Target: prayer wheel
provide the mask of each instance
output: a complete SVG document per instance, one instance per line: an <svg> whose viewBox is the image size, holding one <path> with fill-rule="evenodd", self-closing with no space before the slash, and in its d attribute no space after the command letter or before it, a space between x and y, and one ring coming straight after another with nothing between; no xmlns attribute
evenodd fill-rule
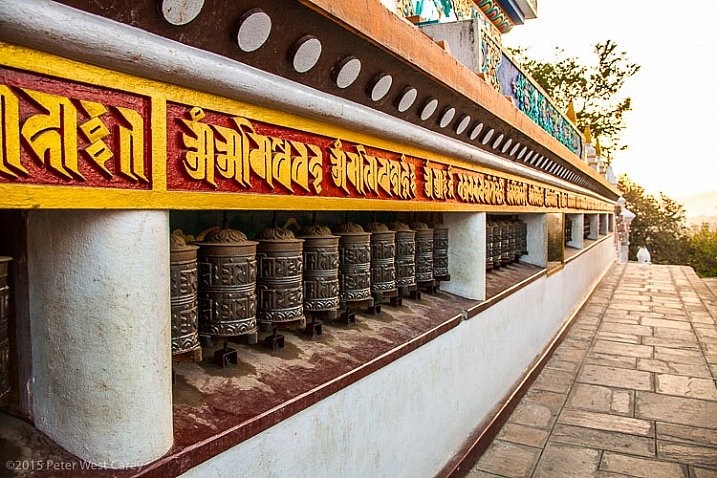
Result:
<svg viewBox="0 0 717 478"><path fill-rule="evenodd" d="M510 223L506 220L502 220L498 222L500 230L500 246L499 261L501 265L505 265L509 264L512 260L511 253L511 227Z"/></svg>
<svg viewBox="0 0 717 478"><path fill-rule="evenodd" d="M496 226L493 221L486 221L486 269L491 271L494 267L494 262L495 244Z"/></svg>
<svg viewBox="0 0 717 478"><path fill-rule="evenodd" d="M396 250L395 240L396 232L391 230L384 224L376 222L372 222L365 227L365 230L371 233L370 239L371 259L371 293L375 300L381 300L385 297L393 296L397 294L396 281L395 258Z"/></svg>
<svg viewBox="0 0 717 478"><path fill-rule="evenodd" d="M198 334L198 290L197 267L197 254L198 246L188 245L181 231L175 231L170 236L170 283L171 305L171 336L172 354L176 355L197 350L200 346Z"/></svg>
<svg viewBox="0 0 717 478"><path fill-rule="evenodd" d="M10 292L8 282L8 274L11 258L9 257L0 256L0 408L9 404L11 396L10 379L9 375L10 363L10 347L8 330L9 320L9 302Z"/></svg>
<svg viewBox="0 0 717 478"><path fill-rule="evenodd" d="M448 271L448 249L449 243L448 232L448 228L443 227L442 223L434 223L430 225L433 229L433 277L437 280L446 281L451 279Z"/></svg>
<svg viewBox="0 0 717 478"><path fill-rule="evenodd" d="M256 289L257 271L256 252L257 242L247 240L246 236L240 231L225 228L209 232L202 242L198 242L199 290L199 333L213 336L232 337L257 333L257 300Z"/></svg>
<svg viewBox="0 0 717 478"><path fill-rule="evenodd" d="M428 225L422 222L413 222L410 227L416 232L415 239L416 247L415 251L416 277L418 283L433 281L433 229L429 228Z"/></svg>
<svg viewBox="0 0 717 478"><path fill-rule="evenodd" d="M304 240L303 247L303 304L305 313L327 313L332 316L339 307L339 236L333 235L328 227L322 226L310 226L301 229L298 234L299 238Z"/></svg>
<svg viewBox="0 0 717 478"><path fill-rule="evenodd" d="M409 290L416 287L416 274L415 251L416 247L415 240L415 231L411 230L407 224L399 222L388 223L388 228L396 232L395 240L396 246L395 264L396 272L396 283L397 287Z"/></svg>
<svg viewBox="0 0 717 478"><path fill-rule="evenodd" d="M370 233L365 232L361 226L357 224L347 222L333 227L333 233L340 237L339 250L339 256L340 300L343 306L352 303L372 302L371 289L371 277L370 262L371 258Z"/></svg>
<svg viewBox="0 0 717 478"><path fill-rule="evenodd" d="M300 328L306 325L303 307L303 262L302 253L304 240L296 238L290 230L278 227L264 228L254 239L258 241L257 250L257 260L258 264L257 285L258 304L257 319L261 329L267 331L274 327L281 327Z"/></svg>

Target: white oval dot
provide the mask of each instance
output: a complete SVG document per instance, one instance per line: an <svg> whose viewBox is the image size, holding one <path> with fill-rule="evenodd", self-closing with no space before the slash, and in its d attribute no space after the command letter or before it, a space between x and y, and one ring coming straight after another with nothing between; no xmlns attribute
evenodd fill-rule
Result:
<svg viewBox="0 0 717 478"><path fill-rule="evenodd" d="M483 129L483 123L479 123L474 127L469 136L470 140L475 140Z"/></svg>
<svg viewBox="0 0 717 478"><path fill-rule="evenodd" d="M431 117L437 109L438 103L438 99L432 99L428 101L421 111L420 116L421 120L425 121Z"/></svg>
<svg viewBox="0 0 717 478"><path fill-rule="evenodd" d="M492 148L495 149L499 147L501 143L504 138L504 134L500 134L496 139L492 145Z"/></svg>
<svg viewBox="0 0 717 478"><path fill-rule="evenodd" d="M397 108L400 112L404 112L412 106L416 99L417 95L417 89L410 87L403 91L398 104Z"/></svg>
<svg viewBox="0 0 717 478"><path fill-rule="evenodd" d="M520 147L520 143L518 141L513 147L513 148L510 153L510 156L514 156Z"/></svg>
<svg viewBox="0 0 717 478"><path fill-rule="evenodd" d="M485 145L489 142L493 135L495 130L494 129L490 129L485 135L482 141L481 140L481 144Z"/></svg>
<svg viewBox="0 0 717 478"><path fill-rule="evenodd" d="M375 82L371 90L370 96L373 102L378 101L385 97L389 91L392 85L392 75L383 75Z"/></svg>
<svg viewBox="0 0 717 478"><path fill-rule="evenodd" d="M339 88L346 88L352 84L359 76L361 69L361 61L357 58L352 57L344 60L339 68L336 78L336 83Z"/></svg>
<svg viewBox="0 0 717 478"><path fill-rule="evenodd" d="M443 113L439 123L439 127L444 128L453 120L456 111L455 108L451 107Z"/></svg>
<svg viewBox="0 0 717 478"><path fill-rule="evenodd" d="M201 11L204 5L204 0L162 0L161 11L166 21L174 25L184 25L195 19Z"/></svg>
<svg viewBox="0 0 717 478"><path fill-rule="evenodd" d="M255 9L246 13L241 19L237 35L237 42L240 49L245 52L252 52L258 50L267 40L271 32L272 26L271 17L260 9Z"/></svg>
<svg viewBox="0 0 717 478"><path fill-rule="evenodd" d="M470 123L472 117L468 116L464 116L460 121L456 127L456 133L460 135L461 134L465 131Z"/></svg>
<svg viewBox="0 0 717 478"><path fill-rule="evenodd" d="M506 153L508 149L512 143L512 139L509 138L504 144L501 150L502 153Z"/></svg>
<svg viewBox="0 0 717 478"><path fill-rule="evenodd" d="M292 64L295 71L299 73L305 73L315 66L318 61L321 54L322 48L321 42L316 38L307 36L298 41L292 61Z"/></svg>

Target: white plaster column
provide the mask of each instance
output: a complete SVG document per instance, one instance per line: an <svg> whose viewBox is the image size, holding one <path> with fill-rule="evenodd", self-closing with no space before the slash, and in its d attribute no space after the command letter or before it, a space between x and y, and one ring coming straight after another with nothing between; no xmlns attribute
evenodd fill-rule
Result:
<svg viewBox="0 0 717 478"><path fill-rule="evenodd" d="M170 325L168 211L46 210L28 212L28 267L32 353L34 380L32 394L36 427L80 459L109 468L123 468L147 464L167 452L173 441L171 389L171 354Z"/></svg>
<svg viewBox="0 0 717 478"><path fill-rule="evenodd" d="M472 299L485 300L485 286L486 274L485 267L486 245L486 213L443 213L443 225L449 229L449 246L448 251L449 273L452 280L440 284L441 290Z"/></svg>
<svg viewBox="0 0 717 478"><path fill-rule="evenodd" d="M528 254L522 256L520 259L523 262L545 268L547 265L547 216L543 213L537 213L533 214L523 214L519 215L519 219L527 223L527 244Z"/></svg>

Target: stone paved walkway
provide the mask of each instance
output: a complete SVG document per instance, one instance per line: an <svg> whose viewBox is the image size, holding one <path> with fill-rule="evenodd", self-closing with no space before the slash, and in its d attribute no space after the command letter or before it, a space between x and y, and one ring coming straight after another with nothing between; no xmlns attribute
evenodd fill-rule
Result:
<svg viewBox="0 0 717 478"><path fill-rule="evenodd" d="M652 478L667 477L704 478L717 476L717 295L688 267L627 264L615 264L601 283L563 341L495 439L469 474L470 478L487 477L639 477Z"/></svg>

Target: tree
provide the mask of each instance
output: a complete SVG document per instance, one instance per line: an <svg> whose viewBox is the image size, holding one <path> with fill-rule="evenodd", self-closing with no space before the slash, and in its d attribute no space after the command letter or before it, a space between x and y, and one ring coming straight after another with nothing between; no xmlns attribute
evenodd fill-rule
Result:
<svg viewBox="0 0 717 478"><path fill-rule="evenodd" d="M700 277L717 277L717 232L709 230L709 225L705 223L696 231L690 235L690 254L689 263L695 270Z"/></svg>
<svg viewBox="0 0 717 478"><path fill-rule="evenodd" d="M645 246L651 249L652 261L659 264L688 264L690 256L690 241L685 224L685 211L683 206L662 193L658 199L651 194L647 194L644 188L631 181L627 175L621 175L618 181L618 186L626 202L625 207L637 215L630 225L630 242L629 253L632 260L636 259L638 247Z"/></svg>
<svg viewBox="0 0 717 478"><path fill-rule="evenodd" d="M620 134L625 128L624 114L631 109L631 97L620 98L619 93L626 81L640 70L640 66L629 61L625 52L620 52L615 42L608 40L604 43L597 43L594 48L598 64L589 66L581 64L576 57L566 57L564 50L556 47L556 61L552 63L533 60L527 57L527 48L510 49L516 59L563 111L567 111L569 103L572 102L577 118L577 124L582 132L589 125L592 134L599 142L602 154L610 164L615 151L628 148L620 139Z"/></svg>

